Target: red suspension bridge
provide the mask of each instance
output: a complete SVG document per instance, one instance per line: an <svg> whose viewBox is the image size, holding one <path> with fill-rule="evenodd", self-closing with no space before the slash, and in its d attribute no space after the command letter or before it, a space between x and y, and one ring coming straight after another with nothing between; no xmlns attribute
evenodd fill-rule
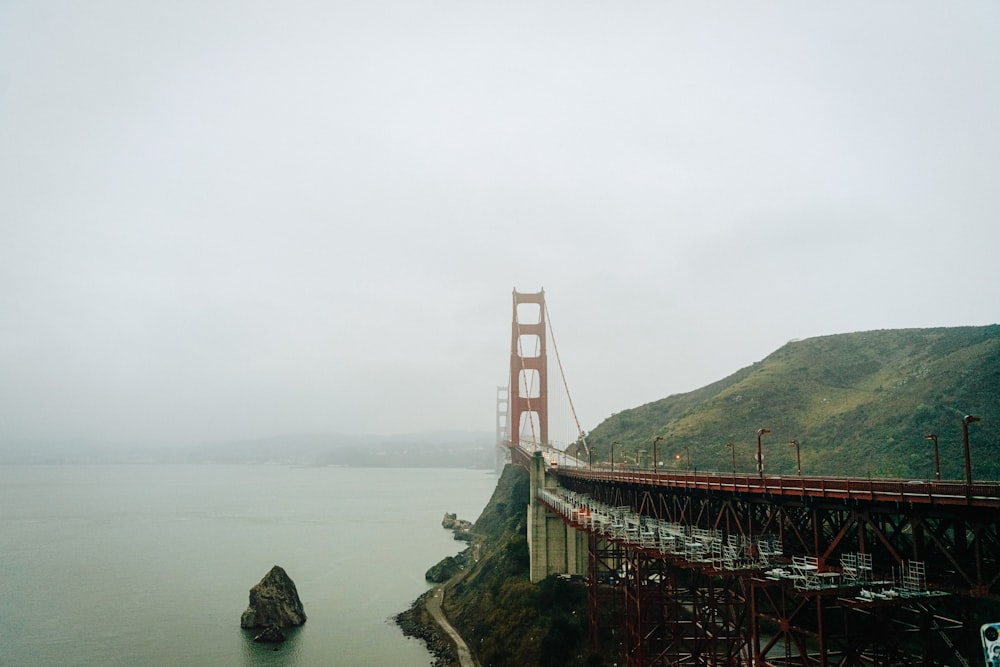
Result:
<svg viewBox="0 0 1000 667"><path fill-rule="evenodd" d="M862 478L668 471L652 470L623 470L570 457L548 444L548 380L544 292L524 295L515 291L509 387L498 388L498 444L507 460L532 472L528 535L533 581L554 574L581 575L589 587L591 640L596 646L614 636L629 666L662 665L762 666L981 665L1000 640L990 621L1000 621L1000 485L995 483L927 482ZM519 304L534 304L538 319L521 322ZM577 421L583 451L590 453Z"/></svg>

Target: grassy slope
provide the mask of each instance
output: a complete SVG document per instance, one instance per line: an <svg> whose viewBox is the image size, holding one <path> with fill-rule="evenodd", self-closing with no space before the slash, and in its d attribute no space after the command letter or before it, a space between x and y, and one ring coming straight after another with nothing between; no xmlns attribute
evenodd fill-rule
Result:
<svg viewBox="0 0 1000 667"><path fill-rule="evenodd" d="M737 470L753 471L757 428L769 428L773 433L763 436L766 472L792 474L795 469L793 438L800 442L804 474L840 474L927 478L933 474L932 445L923 438L929 431L939 434L944 478L962 478L961 418L972 413L984 419L970 427L975 478L1000 479L1000 425L1000 326L875 331L827 336L788 343L763 360L694 392L671 396L612 416L587 436L597 460L608 460L611 442L617 440L616 459L625 454L634 462L636 450L645 450L648 462L654 436L664 436L659 458L669 466L685 467L687 446L693 468L728 470L733 463L726 442L737 445Z"/></svg>

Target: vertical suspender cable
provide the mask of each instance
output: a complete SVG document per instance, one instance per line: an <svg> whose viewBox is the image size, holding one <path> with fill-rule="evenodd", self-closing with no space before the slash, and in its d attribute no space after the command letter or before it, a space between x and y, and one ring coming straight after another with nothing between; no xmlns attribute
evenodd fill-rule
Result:
<svg viewBox="0 0 1000 667"><path fill-rule="evenodd" d="M545 303L545 315L548 325L549 333L552 343L560 373L567 396L579 438L584 448L585 454L589 455L590 451L586 441L584 432L581 428L571 396L556 342L552 327L552 323L550 313Z"/></svg>

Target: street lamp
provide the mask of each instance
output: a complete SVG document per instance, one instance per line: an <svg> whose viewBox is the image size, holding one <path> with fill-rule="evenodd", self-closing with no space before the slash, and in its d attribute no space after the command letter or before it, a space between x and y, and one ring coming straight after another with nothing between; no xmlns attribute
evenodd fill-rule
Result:
<svg viewBox="0 0 1000 667"><path fill-rule="evenodd" d="M966 481L968 485L972 485L972 477L970 451L969 445L968 424L970 423L979 422L981 418L967 414L963 419L962 423L964 460L966 477Z"/></svg>
<svg viewBox="0 0 1000 667"><path fill-rule="evenodd" d="M657 473L657 460L658 456L657 451L657 443L662 441L665 439L661 436L655 436L653 443L653 471L655 476Z"/></svg>
<svg viewBox="0 0 1000 667"><path fill-rule="evenodd" d="M758 475L763 478L763 465L761 441L762 435L772 432L767 428L762 428L757 430L757 461Z"/></svg>
<svg viewBox="0 0 1000 667"><path fill-rule="evenodd" d="M735 446L735 444L731 442L726 443L726 447L731 450L732 454L732 465L733 475L737 474L736 473Z"/></svg>
<svg viewBox="0 0 1000 667"><path fill-rule="evenodd" d="M925 439L933 441L934 445L935 473L935 479L939 482L941 478L940 463L938 441L938 436L933 433L925 435Z"/></svg>
<svg viewBox="0 0 1000 667"><path fill-rule="evenodd" d="M611 444L611 466L612 474L614 471L614 449L615 445L621 444L617 441L613 441Z"/></svg>
<svg viewBox="0 0 1000 667"><path fill-rule="evenodd" d="M788 443L795 446L796 452L797 475L801 477L800 447L798 442L795 438Z"/></svg>

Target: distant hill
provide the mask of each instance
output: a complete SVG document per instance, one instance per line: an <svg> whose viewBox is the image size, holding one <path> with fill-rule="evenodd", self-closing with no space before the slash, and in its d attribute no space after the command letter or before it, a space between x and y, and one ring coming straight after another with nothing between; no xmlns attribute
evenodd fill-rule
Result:
<svg viewBox="0 0 1000 667"><path fill-rule="evenodd" d="M691 468L724 471L732 469L732 453L725 443L735 443L737 471L755 471L756 433L762 427L772 432L763 436L765 474L795 474L795 449L790 440L799 440L803 474L843 475L930 479L934 473L933 444L924 437L931 432L938 434L943 478L964 479L961 422L966 413L981 417L982 421L969 426L973 479L1000 479L1000 324L981 327L883 330L833 335L789 342L766 358L719 381L689 393L675 395L610 416L586 437L595 461L608 461L611 443L618 440L614 458L635 464L637 452L648 466L655 436L662 436L657 457L669 468Z"/></svg>
<svg viewBox="0 0 1000 667"><path fill-rule="evenodd" d="M195 461L229 462L279 462L360 467L403 467L407 468L434 467L489 468L495 466L495 435L482 432L450 431L392 435L348 435L342 434L288 435L233 442L205 447L190 453Z"/></svg>
<svg viewBox="0 0 1000 667"><path fill-rule="evenodd" d="M495 433L482 432L448 431L393 435L295 434L190 446L136 446L78 441L57 441L22 443L0 443L0 464L121 463L269 463L303 465L334 465L358 467L442 467L490 469L495 466Z"/></svg>

